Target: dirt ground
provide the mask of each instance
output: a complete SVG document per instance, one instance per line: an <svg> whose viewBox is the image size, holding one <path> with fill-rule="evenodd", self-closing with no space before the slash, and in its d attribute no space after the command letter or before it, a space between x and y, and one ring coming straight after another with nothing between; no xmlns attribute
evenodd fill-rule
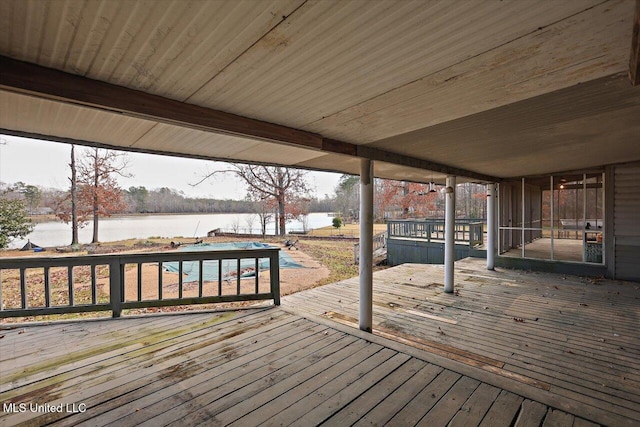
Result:
<svg viewBox="0 0 640 427"><path fill-rule="evenodd" d="M321 280L329 276L330 272L328 268L322 265L307 254L300 250L295 249L289 250L283 245L277 245L305 268L289 268L280 270L280 292L282 296L314 287ZM142 299L153 299L158 297L158 266L156 262L152 264L143 264L142 271ZM136 301L138 296L137 279L138 275L137 266L131 265L125 272L125 301ZM163 271L163 298L177 298L179 283L177 273ZM183 297L198 296L198 282L184 282L183 287ZM222 295L235 295L237 291L237 281L222 281ZM259 273L259 292L269 292L269 271ZM253 293L255 289L255 278L241 279L241 293ZM218 291L217 282L206 282L203 286L203 296L217 295ZM98 286L103 287L108 286L108 280L99 280Z"/></svg>
<svg viewBox="0 0 640 427"><path fill-rule="evenodd" d="M290 249L272 238L269 243L279 247L305 268L280 268L280 292L282 296L314 287L330 276L331 272L329 268L303 251L296 248ZM132 241L104 244L96 248L87 248L93 253L165 251L172 251L168 241ZM2 300L3 308L20 308L20 283L18 270L5 270L2 277ZM67 267L52 267L50 273L52 305L68 305ZM26 271L27 294L27 305L31 307L44 306L43 269L30 269ZM90 303L92 294L89 266L73 267L75 305ZM158 263L142 264L142 300L153 300L159 297L158 275ZM138 265L132 264L125 267L125 301L138 301ZM162 269L162 299L179 298L179 274ZM86 246L83 251L74 253L59 253L53 247L44 252L0 251L0 257L47 257L87 255ZM107 302L109 291L108 269L105 265L97 268L96 293L98 302ZM240 280L240 294L255 294L256 278L252 277ZM182 282L182 297L199 296L198 282ZM263 294L270 291L269 270L260 273L258 279L258 291ZM236 279L222 281L222 295L236 295L238 284ZM218 296L218 281L203 283L203 296ZM217 243L227 241L254 240L258 239L217 238L206 238L204 243ZM135 310L141 312L172 311L180 309L166 307ZM2 319L1 323L12 322L19 319ZM181 309L194 309L199 306L183 307ZM233 304L218 304L217 307L228 306ZM239 305L247 305L253 302L246 302ZM86 315L74 315L82 318Z"/></svg>

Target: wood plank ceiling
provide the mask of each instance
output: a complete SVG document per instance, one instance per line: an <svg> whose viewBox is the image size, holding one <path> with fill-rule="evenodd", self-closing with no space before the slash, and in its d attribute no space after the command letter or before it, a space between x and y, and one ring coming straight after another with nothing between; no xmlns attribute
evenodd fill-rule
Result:
<svg viewBox="0 0 640 427"><path fill-rule="evenodd" d="M554 2L381 1L348 0L113 1L71 0L41 1L3 0L0 7L0 129L8 133L194 157L285 165L358 174L360 157L375 158L377 176L418 181L441 180L445 173L456 173L479 181L580 169L640 159L640 88L632 86L627 75L637 67L637 39L632 34L638 0ZM219 125L215 118L233 118Z"/></svg>

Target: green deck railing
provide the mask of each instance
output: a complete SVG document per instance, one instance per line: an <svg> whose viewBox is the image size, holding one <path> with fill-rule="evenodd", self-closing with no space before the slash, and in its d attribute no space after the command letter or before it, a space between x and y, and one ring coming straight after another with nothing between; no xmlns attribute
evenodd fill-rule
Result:
<svg viewBox="0 0 640 427"><path fill-rule="evenodd" d="M123 309L129 309L210 303L217 303L262 300L273 300L275 305L280 305L279 272L279 247L262 249L122 254L52 257L0 258L0 318L105 311L111 311L114 317L120 317ZM164 264L178 265L178 271L172 277L172 283L166 283ZM187 287L185 265L196 271L197 280L191 279ZM155 296L145 298L143 290L149 292L150 273L153 277ZM218 269L215 279L205 278L202 272L206 269ZM269 285L260 284L260 272L268 269ZM126 298L126 294L136 294L134 299ZM253 260L248 268L246 260Z"/></svg>
<svg viewBox="0 0 640 427"><path fill-rule="evenodd" d="M412 219L410 220L391 220L387 221L388 237L390 239L396 238L425 240L429 242L434 241L442 242L445 238L445 223L444 219L436 219L424 220ZM468 242L471 247L482 245L484 241L484 221L476 219L456 219L454 231L454 240L457 242Z"/></svg>

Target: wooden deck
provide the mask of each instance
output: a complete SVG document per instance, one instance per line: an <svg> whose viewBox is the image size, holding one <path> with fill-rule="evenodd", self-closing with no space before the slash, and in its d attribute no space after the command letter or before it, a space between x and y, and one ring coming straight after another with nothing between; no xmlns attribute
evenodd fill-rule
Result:
<svg viewBox="0 0 640 427"><path fill-rule="evenodd" d="M0 330L0 400L3 404L0 425L239 425L441 425L482 426L635 425L640 421L639 395L638 290L634 285L585 284L576 279L512 272L480 273L478 263L457 262L458 296L442 294L435 284L442 272L437 266L407 265L375 273L375 321L378 334L367 334L350 326L357 309L357 285L351 280L286 297L282 307L225 312L154 316L19 327ZM29 404L49 405L30 412ZM50 411L60 403L64 412ZM530 280L540 284L530 290Z"/></svg>
<svg viewBox="0 0 640 427"><path fill-rule="evenodd" d="M582 239L572 239L566 238L564 239L554 239L554 260L563 261L583 262L583 243ZM528 258L551 260L551 239L546 237L537 239L525 245L525 256ZM522 252L521 248L514 248L501 254L501 256L512 257L522 257Z"/></svg>
<svg viewBox="0 0 640 427"><path fill-rule="evenodd" d="M456 294L443 293L443 266L407 264L374 273L374 333L415 346L432 354L430 361L522 396L566 411L597 423L608 425L640 425L640 284L511 270L486 271L484 260L466 259L456 263ZM358 310L358 279L353 279L286 297L284 304L355 326Z"/></svg>

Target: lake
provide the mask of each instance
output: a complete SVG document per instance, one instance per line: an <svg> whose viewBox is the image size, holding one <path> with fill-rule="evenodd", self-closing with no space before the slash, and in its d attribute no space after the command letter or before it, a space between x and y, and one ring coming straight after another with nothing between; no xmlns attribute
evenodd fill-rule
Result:
<svg viewBox="0 0 640 427"><path fill-rule="evenodd" d="M225 231L231 231L235 229L241 233L252 232L256 234L260 233L258 217L254 214L227 214L218 213L214 214L147 215L122 216L107 218L101 218L99 224L99 237L101 242L124 240L130 238L169 237L181 237L185 239L206 236L208 231L219 228ZM17 239L11 242L9 248L21 248L29 239L33 243L43 247L64 246L70 244L71 238L71 225L61 222L53 221L36 224L33 232L24 239ZM311 213L308 217L308 230L332 225L332 218L326 213ZM89 222L85 227L79 230L79 243L91 243L93 223ZM287 231L298 231L303 229L302 223L298 221L287 223ZM267 234L274 234L275 227L273 222L267 225Z"/></svg>

